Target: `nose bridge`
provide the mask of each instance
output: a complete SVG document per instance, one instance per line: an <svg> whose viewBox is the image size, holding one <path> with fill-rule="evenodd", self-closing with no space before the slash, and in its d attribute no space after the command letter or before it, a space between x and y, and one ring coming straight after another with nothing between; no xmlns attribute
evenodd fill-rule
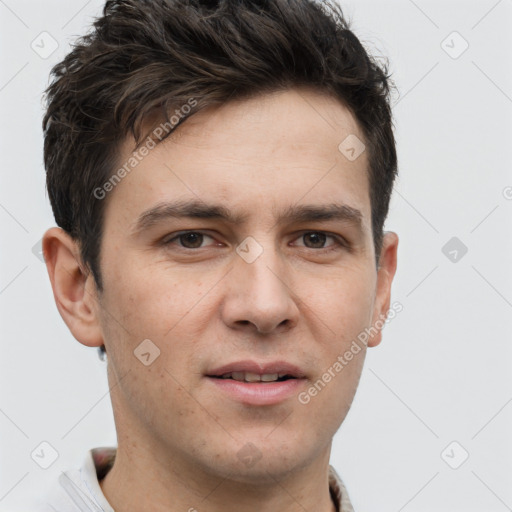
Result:
<svg viewBox="0 0 512 512"><path fill-rule="evenodd" d="M285 267L271 236L260 236L257 241L254 237L248 237L240 243L236 250L237 256L234 261L234 267L230 275L231 282L223 313L225 322L234 327L238 325L252 324L261 332L270 332L282 325L290 326L296 323L298 311L291 290L288 285Z"/></svg>
<svg viewBox="0 0 512 512"><path fill-rule="evenodd" d="M281 259L270 236L264 237L260 236L258 241L250 236L242 242L236 250L240 260L236 262L237 271L240 281L240 285L250 302L253 302L255 307L260 308L270 307L273 302L284 298L287 293L287 288L284 283L284 273Z"/></svg>
<svg viewBox="0 0 512 512"><path fill-rule="evenodd" d="M242 277L247 277L245 285L251 291L251 296L258 300L277 298L281 295L285 294L286 287L284 282L285 276L283 270L283 266L275 248L267 244L264 250L254 261L250 263L244 260L238 263Z"/></svg>

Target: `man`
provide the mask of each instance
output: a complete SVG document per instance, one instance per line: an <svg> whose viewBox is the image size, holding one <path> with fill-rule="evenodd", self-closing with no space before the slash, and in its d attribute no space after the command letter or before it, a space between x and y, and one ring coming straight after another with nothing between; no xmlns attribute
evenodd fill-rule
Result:
<svg viewBox="0 0 512 512"><path fill-rule="evenodd" d="M47 187L58 226L45 232L43 250L58 310L76 340L104 351L119 446L90 450L81 470L62 473L54 498L42 500L43 510L190 511L353 511L346 488L329 461L332 438L347 415L360 378L367 347L377 346L390 305L391 284L396 270L398 236L383 229L397 168L386 71L377 65L348 28L339 8L326 2L275 0L119 0L109 1L93 29L53 71L44 122Z"/></svg>

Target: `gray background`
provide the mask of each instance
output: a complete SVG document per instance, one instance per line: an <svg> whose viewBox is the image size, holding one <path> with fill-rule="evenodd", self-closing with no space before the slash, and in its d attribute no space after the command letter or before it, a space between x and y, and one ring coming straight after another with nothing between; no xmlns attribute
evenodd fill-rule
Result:
<svg viewBox="0 0 512 512"><path fill-rule="evenodd" d="M345 481L357 512L472 511L500 512L512 509L512 385L511 381L512 273L509 267L512 253L512 194L511 143L512 85L511 56L512 0L447 1L407 0L349 0L341 2L356 34L370 51L388 57L400 95L394 97L400 172L386 228L399 233L399 262L391 300L402 303L404 310L385 327L383 343L370 351L350 414L335 437L331 461ZM92 447L117 444L104 364L93 349L85 348L71 336L56 310L45 266L33 252L45 229L54 224L45 188L42 160L41 97L51 66L63 58L75 36L81 34L101 9L103 1L28 1L0 0L0 151L1 159L0 214L1 238L0 265L1 365L0 372L0 511L21 510L63 470L81 464L86 451ZM30 456L45 440L58 451L58 459L45 471ZM48 57L52 41L43 31L49 32L59 47ZM467 451L469 458L455 470L458 465ZM443 247L456 236L455 246ZM461 243L469 250L462 256Z"/></svg>

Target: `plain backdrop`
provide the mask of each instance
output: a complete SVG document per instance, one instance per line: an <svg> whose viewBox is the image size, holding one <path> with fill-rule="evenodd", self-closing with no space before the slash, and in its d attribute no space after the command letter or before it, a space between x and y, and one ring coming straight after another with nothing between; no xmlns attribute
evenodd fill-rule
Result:
<svg viewBox="0 0 512 512"><path fill-rule="evenodd" d="M399 93L393 97L400 172L385 229L399 233L398 269L391 299L401 303L404 310L385 326L383 342L370 350L352 408L334 440L331 462L345 482L357 512L470 511L500 512L512 509L512 384L511 379L512 257L512 72L511 67L512 1L347 0L341 3L355 33L372 53L388 58ZM0 266L1 364L0 371L0 511L28 510L34 497L65 469L80 465L88 448L117 444L105 368L95 349L83 347L70 334L57 312L46 270L36 251L43 233L54 221L45 188L45 175L42 160L42 96L51 67L63 58L75 37L84 33L104 3L98 0L36 1L0 0L0 221L1 237ZM30 456L45 441L57 451L58 459L45 471Z"/></svg>

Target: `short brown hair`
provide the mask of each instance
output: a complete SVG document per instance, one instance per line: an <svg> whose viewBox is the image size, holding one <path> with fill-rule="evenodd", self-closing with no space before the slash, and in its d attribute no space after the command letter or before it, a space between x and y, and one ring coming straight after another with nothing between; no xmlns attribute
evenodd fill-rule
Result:
<svg viewBox="0 0 512 512"><path fill-rule="evenodd" d="M194 98L195 106L175 127L199 110L233 99L305 85L335 96L353 113L363 132L368 153L372 228L377 264L382 243L384 225L397 169L397 160L389 99L391 83L386 62L380 65L367 52L349 27L339 6L329 0L318 2L311 0L111 0L106 2L102 16L96 20L90 33L78 40L69 54L52 69L52 80L46 92L47 110L43 121L44 139L44 159L47 176L47 187L56 222L78 242L82 261L92 273L100 292L102 284L99 262L105 201L97 198L93 192L112 176L120 145L130 133L139 145L143 139L142 126L154 113L161 112L167 121L175 108Z"/></svg>

